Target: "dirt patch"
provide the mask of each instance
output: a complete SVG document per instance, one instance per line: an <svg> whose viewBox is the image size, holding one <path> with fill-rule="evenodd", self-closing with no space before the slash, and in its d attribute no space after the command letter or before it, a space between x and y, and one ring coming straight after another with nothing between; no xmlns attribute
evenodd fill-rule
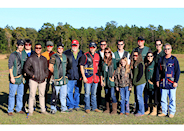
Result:
<svg viewBox="0 0 184 131"><path fill-rule="evenodd" d="M8 55L9 54L0 54L0 59L6 59Z"/></svg>
<svg viewBox="0 0 184 131"><path fill-rule="evenodd" d="M184 54L171 54L177 58L184 58Z"/></svg>

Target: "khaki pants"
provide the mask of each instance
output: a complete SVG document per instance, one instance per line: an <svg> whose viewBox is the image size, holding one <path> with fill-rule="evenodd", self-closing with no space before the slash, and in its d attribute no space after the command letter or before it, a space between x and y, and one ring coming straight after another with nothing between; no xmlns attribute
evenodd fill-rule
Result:
<svg viewBox="0 0 184 131"><path fill-rule="evenodd" d="M44 83L39 83L35 81L30 79L29 82L30 89L29 100L29 113L33 113L33 106L36 93L37 87L38 86L39 97L39 101L41 109L41 112L45 112L46 111L45 106L45 98L44 94L45 96L46 81L42 82Z"/></svg>

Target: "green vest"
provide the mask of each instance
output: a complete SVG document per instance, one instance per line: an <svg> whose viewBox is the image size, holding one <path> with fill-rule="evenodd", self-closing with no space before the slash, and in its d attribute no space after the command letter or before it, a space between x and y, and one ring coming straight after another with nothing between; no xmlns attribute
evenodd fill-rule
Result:
<svg viewBox="0 0 184 131"><path fill-rule="evenodd" d="M146 83L145 74L145 67L143 62L141 62L137 65L138 66L134 66L133 75L133 83L135 86L140 85ZM138 75L139 72L138 65L141 63L143 64L143 75L139 81L137 82L136 83L136 79Z"/></svg>
<svg viewBox="0 0 184 131"><path fill-rule="evenodd" d="M53 54L53 55L55 58L54 70L53 74L54 78L54 84L55 86L59 86L66 85L68 82L68 77L66 75L66 70L67 58L65 54L62 54L62 62L58 54Z"/></svg>
<svg viewBox="0 0 184 131"><path fill-rule="evenodd" d="M119 62L121 59L117 50L116 52L114 52L116 62L116 66L119 67ZM123 50L125 51L124 52L123 57L127 57L128 55L128 51Z"/></svg>
<svg viewBox="0 0 184 131"><path fill-rule="evenodd" d="M23 81L23 68L24 64L27 59L27 54L24 52L21 53L22 56L22 60L19 55L16 51L12 53L15 55L15 59L13 63L13 75L15 78L15 84L19 84L18 85L22 83ZM10 76L9 79L10 81Z"/></svg>
<svg viewBox="0 0 184 131"><path fill-rule="evenodd" d="M145 62L145 58L149 50L149 47L145 46L144 47L141 54L142 56L143 61ZM139 49L138 50L139 53L140 51L139 47L135 48L134 48L133 52L135 49Z"/></svg>
<svg viewBox="0 0 184 131"><path fill-rule="evenodd" d="M154 69L155 63L156 62L152 61L151 65L147 66L146 70L145 68L146 83L146 88L150 90L151 91L154 89L153 78Z"/></svg>

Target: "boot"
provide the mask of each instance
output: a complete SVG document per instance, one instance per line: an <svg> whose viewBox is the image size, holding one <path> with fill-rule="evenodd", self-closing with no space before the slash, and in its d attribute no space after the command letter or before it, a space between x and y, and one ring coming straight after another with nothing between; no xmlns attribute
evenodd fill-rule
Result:
<svg viewBox="0 0 184 131"><path fill-rule="evenodd" d="M150 106L148 106L148 110L143 114L148 115L150 112Z"/></svg>
<svg viewBox="0 0 184 131"><path fill-rule="evenodd" d="M109 102L106 102L106 110L102 113L110 113L110 111Z"/></svg>
<svg viewBox="0 0 184 131"><path fill-rule="evenodd" d="M153 106L153 112L149 115L156 116L157 114L157 106Z"/></svg>
<svg viewBox="0 0 184 131"><path fill-rule="evenodd" d="M111 113L112 115L117 114L117 103L112 103L112 112Z"/></svg>

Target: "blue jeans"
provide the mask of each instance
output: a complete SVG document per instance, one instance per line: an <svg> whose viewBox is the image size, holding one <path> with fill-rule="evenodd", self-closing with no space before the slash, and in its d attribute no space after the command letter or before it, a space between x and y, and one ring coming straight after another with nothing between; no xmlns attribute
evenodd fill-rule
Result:
<svg viewBox="0 0 184 131"><path fill-rule="evenodd" d="M8 108L8 113L11 112L13 112L13 109L15 105L15 94L17 90L16 101L16 112L17 112L21 111L23 104L23 100L24 86L22 82L20 85L10 83L9 86L9 93Z"/></svg>
<svg viewBox="0 0 184 131"><path fill-rule="evenodd" d="M107 102L110 102L110 98L112 98L112 102L114 103L118 102L117 101L115 94L115 88L113 87L109 88L105 88L105 98Z"/></svg>
<svg viewBox="0 0 184 131"><path fill-rule="evenodd" d="M154 90L151 91L146 88L144 90L144 102L145 106L144 104L145 108L145 111L148 110L148 103L155 103L154 102L155 93ZM149 102L148 101L149 98ZM158 88L158 87L157 86L157 88Z"/></svg>
<svg viewBox="0 0 184 131"><path fill-rule="evenodd" d="M120 103L121 103L120 107L121 105L121 109L120 113L126 113L124 112L129 113L129 99L130 91L127 89L129 89L128 85L127 87L120 88L120 94L121 98Z"/></svg>
<svg viewBox="0 0 184 131"><path fill-rule="evenodd" d="M56 94L57 96L59 92L60 93L59 97L61 104L61 110L63 111L67 110L66 102L67 90L67 83L66 85L60 86L55 86ZM52 105L51 104L51 109L57 111L56 106Z"/></svg>
<svg viewBox="0 0 184 131"><path fill-rule="evenodd" d="M136 109L137 113L142 114L140 115L144 115L145 110L144 107L144 102L142 94L143 94L144 88L146 83L139 85L135 87L135 95Z"/></svg>
<svg viewBox="0 0 184 131"><path fill-rule="evenodd" d="M79 80L69 80L67 86L67 105L68 109L79 108L80 96L80 92L82 85L81 81ZM73 94L73 89L75 89L75 91Z"/></svg>
<svg viewBox="0 0 184 131"><path fill-rule="evenodd" d="M91 94L91 99L92 110L98 109L97 108L97 106L96 95L98 83L84 83L85 96L84 100L85 104L85 110L89 109L90 110L91 109L90 106L90 92Z"/></svg>
<svg viewBox="0 0 184 131"><path fill-rule="evenodd" d="M167 96L169 96L169 110L170 114L174 115L176 111L176 90L177 88L173 89L161 89L161 99L162 113L165 113L163 114L167 115L167 107L168 105L167 100Z"/></svg>

